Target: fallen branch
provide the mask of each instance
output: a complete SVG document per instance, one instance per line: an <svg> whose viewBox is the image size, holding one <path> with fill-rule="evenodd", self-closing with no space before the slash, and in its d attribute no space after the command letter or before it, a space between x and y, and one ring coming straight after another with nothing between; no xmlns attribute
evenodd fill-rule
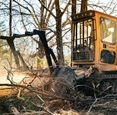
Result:
<svg viewBox="0 0 117 115"><path fill-rule="evenodd" d="M87 115L89 115L91 110L96 102L97 102L98 99L96 98L92 105L91 104L90 108L86 114Z"/></svg>
<svg viewBox="0 0 117 115"><path fill-rule="evenodd" d="M65 97L59 96L55 94L44 90L45 91L39 90L41 91L37 90L39 91L36 90L23 85L13 84L0 84L0 86L8 86L21 88L26 89L30 91L40 95L44 95L50 97L62 99L67 100L75 101L75 99L68 97L69 98Z"/></svg>
<svg viewBox="0 0 117 115"><path fill-rule="evenodd" d="M33 103L32 102L33 105L42 109L43 109L51 115L54 115L48 108L43 106L44 105L37 105Z"/></svg>

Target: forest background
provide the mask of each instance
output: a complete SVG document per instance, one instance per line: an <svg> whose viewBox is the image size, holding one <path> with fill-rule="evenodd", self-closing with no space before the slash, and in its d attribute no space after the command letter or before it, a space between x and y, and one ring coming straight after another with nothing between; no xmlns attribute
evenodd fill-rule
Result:
<svg viewBox="0 0 117 115"><path fill-rule="evenodd" d="M33 29L42 30L46 31L46 38L50 47L52 48L58 59L60 64L63 65L70 65L71 57L71 25L72 21L71 21L73 1L75 1L76 9L77 14L81 11L81 3L82 1L87 2L87 6L88 10L92 9L93 10L97 10L115 16L117 16L117 4L116 0L105 1L99 0L83 0L71 0L39 0L33 0L35 1L29 0L0 0L0 35L3 36L11 36L14 34L24 34L26 30L27 31L33 31ZM24 37L20 39L17 39L13 40L14 48L12 44L10 48L9 45L10 45L7 40L0 39L0 53L1 67L5 66L10 68L18 66L21 66L20 61L21 60L16 60L19 58L14 59L13 53L12 49L15 48L15 51L19 51L22 56L25 62L28 67L32 67L38 69L47 67L47 65L46 61L43 47L38 36L35 36L31 37Z"/></svg>

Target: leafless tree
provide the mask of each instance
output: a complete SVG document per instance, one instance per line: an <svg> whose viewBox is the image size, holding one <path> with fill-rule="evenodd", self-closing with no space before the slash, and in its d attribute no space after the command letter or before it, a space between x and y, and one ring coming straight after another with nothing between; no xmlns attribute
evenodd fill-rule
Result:
<svg viewBox="0 0 117 115"><path fill-rule="evenodd" d="M51 46L57 45L57 52L59 61L60 59L60 64L63 64L64 61L63 48L64 43L62 42L66 42L66 40L68 44L70 41L71 40L67 41L69 39L64 39L68 37L65 37L66 34L70 36L69 38L71 37L69 33L71 32L70 28L71 18L70 20L71 12L71 1L69 0L68 1L66 0L64 2L61 0L37 0L33 1L29 0L13 0L12 3L12 24L13 22L12 28L13 32L17 32L16 31L20 34L21 30L27 30L31 31L34 29L45 30L46 32L47 40ZM87 9L95 9L103 11L103 12L115 15L117 9L116 8L117 3L113 0L109 1L107 4L101 3L103 2L99 0L99 1L94 3L90 1L87 2L89 3L85 3L88 5ZM4 0L0 2L1 9L0 7L1 14L0 12L1 16L5 17L7 17L3 20L8 21L7 19L9 12L9 0L6 1ZM76 5L76 12L80 12L82 9L80 9L84 2L80 3L82 2L80 0L76 1L77 0L72 0ZM39 52L42 56L42 58L44 54L43 52L43 48L40 41L39 42L39 38L32 38L39 46L40 50ZM5 31L8 32L8 29ZM86 9L86 8L84 9L85 11Z"/></svg>
<svg viewBox="0 0 117 115"><path fill-rule="evenodd" d="M62 18L65 13L67 10L70 4L70 1L68 1L63 10L60 7L60 1L58 0L52 1L40 0L36 1L38 2L38 6L34 7L28 0L24 0L24 2L25 4L19 2L15 0L13 0L19 7L20 10L18 12L20 13L22 21L21 19L21 23L22 22L25 29L27 30L27 26L28 24L32 25L31 24L28 20L28 22L26 22L26 17L28 14L28 19L29 17L33 19L34 28L35 27L40 30L46 30L47 34L49 34L50 37L49 37L48 41L52 39L54 37L56 41L57 47L58 60L60 60L60 64L63 64L64 63L63 46L62 26L63 26L67 25L64 23L69 23L70 20L64 21L63 25L62 22ZM34 40L39 44L41 51L43 51L43 48L40 41ZM40 8L39 13L36 11L40 4L41 4ZM51 20L52 20L51 22L54 22L53 25L50 25L50 19ZM50 28L50 26L53 26L55 28ZM25 5L26 3L28 6L28 7ZM56 10L53 9L55 8ZM47 31L48 30L50 31Z"/></svg>

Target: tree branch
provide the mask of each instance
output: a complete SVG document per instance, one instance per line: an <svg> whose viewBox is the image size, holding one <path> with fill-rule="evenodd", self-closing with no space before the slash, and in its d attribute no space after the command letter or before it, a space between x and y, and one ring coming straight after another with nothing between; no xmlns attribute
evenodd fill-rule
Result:
<svg viewBox="0 0 117 115"><path fill-rule="evenodd" d="M71 0L68 1L68 2L61 15L63 15L67 9L70 4L70 2Z"/></svg>
<svg viewBox="0 0 117 115"><path fill-rule="evenodd" d="M13 1L25 9L29 11L35 23L38 25L38 21L36 20L35 16L28 7L26 7L21 4L15 0L13 0Z"/></svg>
<svg viewBox="0 0 117 115"><path fill-rule="evenodd" d="M50 12L50 13L55 19L56 17L44 4L39 0L38 0L45 9L49 12Z"/></svg>

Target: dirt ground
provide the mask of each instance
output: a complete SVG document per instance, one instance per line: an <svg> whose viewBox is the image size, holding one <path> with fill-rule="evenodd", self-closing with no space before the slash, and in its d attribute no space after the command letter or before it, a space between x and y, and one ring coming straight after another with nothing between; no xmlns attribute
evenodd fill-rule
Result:
<svg viewBox="0 0 117 115"><path fill-rule="evenodd" d="M60 96L49 94L51 93L46 90L45 92L45 86L44 84L48 83L50 78L47 77L45 73L43 77L42 74L39 74L40 77L39 80L35 79L32 80L34 81L28 82L33 78L27 80L27 78L22 82L24 86L25 86L32 89L28 92L24 90L21 91L21 95L19 96L23 97L19 99L17 96L18 93L20 88L22 88L24 89L25 87L14 86L13 84L17 85L26 77L28 77L27 74L21 73L20 71L17 75L16 73L13 74L9 72L4 69L1 69L0 76L0 115L46 115L117 115L117 94L113 94L107 95L104 96L99 98L88 96L86 96L80 92L77 92L74 97L64 98L63 98ZM32 87L29 87L29 83L30 85Z"/></svg>

